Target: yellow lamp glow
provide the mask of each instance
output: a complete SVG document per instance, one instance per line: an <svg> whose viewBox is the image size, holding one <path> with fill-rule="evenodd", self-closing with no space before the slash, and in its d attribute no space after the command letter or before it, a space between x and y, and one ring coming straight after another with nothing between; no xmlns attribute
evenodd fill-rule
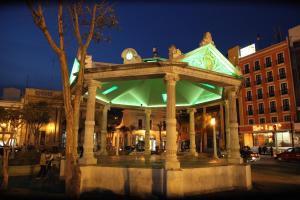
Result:
<svg viewBox="0 0 300 200"><path fill-rule="evenodd" d="M215 118L211 118L211 121L210 122L213 127L216 123L216 122Z"/></svg>

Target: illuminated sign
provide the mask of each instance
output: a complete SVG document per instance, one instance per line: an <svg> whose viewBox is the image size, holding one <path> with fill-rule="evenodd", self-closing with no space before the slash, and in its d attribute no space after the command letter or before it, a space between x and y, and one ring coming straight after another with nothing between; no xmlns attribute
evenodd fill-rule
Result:
<svg viewBox="0 0 300 200"><path fill-rule="evenodd" d="M240 50L240 58L247 56L256 52L255 45L256 44L252 44L250 45L245 47L241 49Z"/></svg>
<svg viewBox="0 0 300 200"><path fill-rule="evenodd" d="M254 125L252 126L253 130L254 131L276 131L278 129L283 125L279 124L273 124L269 125L265 124L267 125ZM274 130L274 127L276 127L276 129Z"/></svg>

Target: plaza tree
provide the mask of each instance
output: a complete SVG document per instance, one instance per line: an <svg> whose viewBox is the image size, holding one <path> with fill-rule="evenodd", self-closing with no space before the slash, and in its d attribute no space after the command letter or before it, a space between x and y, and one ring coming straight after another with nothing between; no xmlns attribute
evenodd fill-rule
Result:
<svg viewBox="0 0 300 200"><path fill-rule="evenodd" d="M8 185L9 177L8 171L9 169L9 156L11 151L14 152L13 144L9 142L14 142L15 136L17 133L18 128L20 128L24 122L23 117L23 111L22 109L10 108L6 108L0 107L0 122L1 124L5 124L5 126L9 126L7 125L10 124L10 129L8 130L10 135L10 138L6 141L1 141L3 142L3 146L1 154L2 158L2 179L1 188L2 190L6 190Z"/></svg>
<svg viewBox="0 0 300 200"><path fill-rule="evenodd" d="M46 20L41 2L35 2L30 0L28 1L28 6L31 12L33 20L36 25L42 32L50 46L57 55L60 65L62 81L63 91L64 107L66 115L66 152L66 165L65 182L67 194L78 196L80 177L80 170L78 164L78 160L77 149L77 141L79 122L80 104L83 86L85 59L87 54L87 50L92 40L98 42L109 39L104 35L103 31L107 28L115 27L118 23L115 13L111 5L105 2L88 4L83 1L72 1L64 4L62 0L58 1L57 22L58 38L54 38L46 23ZM77 54L80 66L75 85L71 87L69 80L69 75L67 57L67 53L65 45L65 36L67 23L65 18L64 18L66 10L68 12L71 20L72 28L72 32L74 33L77 43ZM56 27L51 27L55 30Z"/></svg>
<svg viewBox="0 0 300 200"><path fill-rule="evenodd" d="M34 145L35 147L39 147L39 140L40 129L50 121L50 108L46 102L39 102L37 103L29 103L25 105L24 104L23 113L23 118L29 128L30 132L28 139L29 142L30 140L31 135L35 136L34 137Z"/></svg>

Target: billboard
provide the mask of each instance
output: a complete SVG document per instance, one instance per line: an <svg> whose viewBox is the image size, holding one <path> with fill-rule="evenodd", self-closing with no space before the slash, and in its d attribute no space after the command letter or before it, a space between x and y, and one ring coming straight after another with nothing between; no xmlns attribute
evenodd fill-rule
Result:
<svg viewBox="0 0 300 200"><path fill-rule="evenodd" d="M247 56L256 52L255 44L252 44L250 45L240 49L240 58Z"/></svg>

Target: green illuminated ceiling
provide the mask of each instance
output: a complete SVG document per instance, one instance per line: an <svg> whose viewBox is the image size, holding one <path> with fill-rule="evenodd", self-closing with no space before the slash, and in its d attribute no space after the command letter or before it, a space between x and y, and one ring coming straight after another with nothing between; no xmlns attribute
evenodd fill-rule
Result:
<svg viewBox="0 0 300 200"><path fill-rule="evenodd" d="M137 106L150 107L162 107L166 106L166 88L164 82L162 78L155 79L132 80L126 81L116 81L106 82L102 84L102 88L97 90L97 98L108 103L110 102L113 104L133 106ZM214 100L221 99L222 95L222 87L214 86L197 82L193 82L185 80L179 80L176 86L176 102L177 106L188 106L196 104L208 102Z"/></svg>

